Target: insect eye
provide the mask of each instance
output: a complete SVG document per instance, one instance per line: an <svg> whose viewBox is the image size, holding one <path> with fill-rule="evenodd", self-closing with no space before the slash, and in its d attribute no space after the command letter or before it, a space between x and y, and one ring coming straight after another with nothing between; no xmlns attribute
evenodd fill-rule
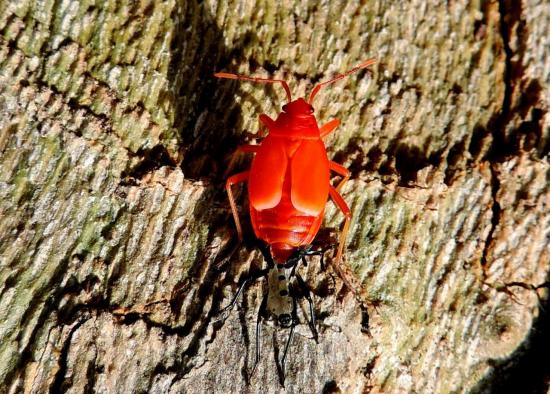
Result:
<svg viewBox="0 0 550 394"><path fill-rule="evenodd" d="M314 111L314 109L310 104L309 109L310 113L313 113Z"/></svg>
<svg viewBox="0 0 550 394"><path fill-rule="evenodd" d="M286 112L287 112L288 108L289 107L285 104L284 106L283 104L282 110Z"/></svg>

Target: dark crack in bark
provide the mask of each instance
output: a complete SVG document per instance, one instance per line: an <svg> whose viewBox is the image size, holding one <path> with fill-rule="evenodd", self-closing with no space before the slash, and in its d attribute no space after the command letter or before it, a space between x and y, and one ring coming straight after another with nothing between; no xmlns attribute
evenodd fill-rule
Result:
<svg viewBox="0 0 550 394"><path fill-rule="evenodd" d="M500 27L505 55L505 93L501 112L493 123L494 128L492 145L489 155L491 178L491 191L493 199L491 225L482 254L481 262L484 267L493 244L493 234L499 223L501 207L497 197L500 187L499 173L495 169L495 162L505 161L510 155L518 155L523 150L530 150L537 146L537 141L526 141L526 133L539 126L538 138L539 142L542 134L540 129L541 111L535 107L540 99L541 87L536 87L537 81L533 81L523 94L519 104L514 104L512 96L515 87L522 86L524 73L522 65L525 48L525 40L522 35L527 27L522 19L523 11L521 2L500 0L498 4L500 16ZM542 300L536 290L548 286L548 281L538 286L521 282L510 282L497 289L506 293L514 298L513 294L509 292L509 287L518 287L535 291L539 300L539 315L534 322L529 335L525 342L507 360L494 360L492 364L494 371L491 377L482 380L473 392L523 392L542 393L547 391L550 386L550 367L547 361L547 355L550 351L550 338L546 333L550 331L550 298L546 295L546 300ZM522 121L519 126L507 135L507 130L515 114L519 112L523 120L530 110L534 111L532 121ZM515 53L512 49L510 42L515 38L521 45ZM547 153L548 147L539 147L538 152L540 159ZM511 60L517 54L519 59ZM513 32L520 37L512 37Z"/></svg>
<svg viewBox="0 0 550 394"><path fill-rule="evenodd" d="M66 391L68 387L66 386L65 377L68 368L67 361L71 345L71 341L74 334L85 322L91 318L91 316L81 316L76 321L66 337L62 347L60 353L58 360L58 364L59 368L54 377L53 382L50 387L50 394L54 394L61 393Z"/></svg>

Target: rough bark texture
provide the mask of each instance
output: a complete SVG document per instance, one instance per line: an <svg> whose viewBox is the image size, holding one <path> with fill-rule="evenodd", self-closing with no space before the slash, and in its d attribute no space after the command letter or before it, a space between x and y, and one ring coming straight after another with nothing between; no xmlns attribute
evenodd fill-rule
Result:
<svg viewBox="0 0 550 394"><path fill-rule="evenodd" d="M215 70L282 77L290 80L296 98L315 83L372 56L379 60L372 73L362 72L319 94L314 107L321 124L337 116L343 123L326 144L332 157L353 171L344 194L354 213L346 256L376 307L370 309L371 336L362 333L360 307L329 266L324 272L313 261L303 273L314 292L321 339L316 345L306 324L299 325L287 364L286 392L483 392L530 382L528 388L540 392L548 381L549 319L541 305L548 306L550 203L548 171L550 80L550 5L546 0L432 1L231 2L155 1L1 1L0 8L0 392L283 392L274 358L279 357L288 332L263 324L261 360L253 377L249 375L255 352L255 318L263 285L252 285L225 323L216 322L216 312L230 301L243 274L262 265L260 254L243 244L224 266L219 264L235 244L235 232L223 189L223 174L231 153L248 132L255 132L260 111L275 116L285 98L280 88L212 79ZM329 204L326 227L338 227L343 217ZM299 304L302 323L307 304Z"/></svg>

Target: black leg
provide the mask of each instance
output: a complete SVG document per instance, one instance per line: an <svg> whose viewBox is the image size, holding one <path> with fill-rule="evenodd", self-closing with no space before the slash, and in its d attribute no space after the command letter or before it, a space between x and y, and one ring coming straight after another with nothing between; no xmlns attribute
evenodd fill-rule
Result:
<svg viewBox="0 0 550 394"><path fill-rule="evenodd" d="M318 333L316 329L316 322L315 313L313 305L313 301L311 296L311 292L309 288L305 282L299 274L296 274L296 278L299 286L300 286L301 291L308 302L309 306L310 318L310 327L314 336L314 340L318 343Z"/></svg>
<svg viewBox="0 0 550 394"><path fill-rule="evenodd" d="M370 319L368 311L366 307L365 306L361 306L361 331L366 334L370 337L372 338L372 336L370 332L369 321Z"/></svg>
<svg viewBox="0 0 550 394"><path fill-rule="evenodd" d="M257 272L250 274L243 280L238 289L235 295L229 305L221 309L218 313L218 315L223 315L217 320L225 320L228 314L236 304L238 298L242 292L244 288L250 281L254 281L267 276L268 272L269 272L270 268L266 268Z"/></svg>
<svg viewBox="0 0 550 394"><path fill-rule="evenodd" d="M301 259L305 267L307 265L306 256L320 256L320 261L322 271L325 269L324 259L324 255L326 251L335 247L336 246L332 244L319 249L313 250L311 244L303 248L296 249L286 262L285 261L284 268L291 268L295 269Z"/></svg>
<svg viewBox="0 0 550 394"><path fill-rule="evenodd" d="M261 332L261 320L265 315L267 304L267 293L264 293L261 304L258 311L256 325L256 337L255 360L254 365L250 374L250 378L252 377L259 362L260 358L260 353L261 349L260 346L261 340L260 342Z"/></svg>
<svg viewBox="0 0 550 394"><path fill-rule="evenodd" d="M286 359L293 336L296 324L297 324L297 305L296 298L292 297L293 302L292 321L292 326L290 327L290 331L284 350L282 358L280 363L281 367L281 383L284 388L285 374L285 365Z"/></svg>
<svg viewBox="0 0 550 394"><path fill-rule="evenodd" d="M258 239L254 242L261 252L268 266L268 267L257 272L249 275L242 281L235 295L229 305L221 309L218 313L218 315L224 315L219 318L218 321L226 319L228 314L236 304L238 298L244 289L244 288L249 282L254 281L267 276L270 269L274 267L275 264L273 260L268 245Z"/></svg>
<svg viewBox="0 0 550 394"><path fill-rule="evenodd" d="M320 266L322 271L325 271L326 265L325 267L324 258L324 254L323 252L320 256Z"/></svg>
<svg viewBox="0 0 550 394"><path fill-rule="evenodd" d="M316 255L320 256L320 262L321 270L324 271L326 267L324 262L325 252L333 248L338 245L333 244L329 244L331 245L326 246L319 250L312 251L307 255Z"/></svg>
<svg viewBox="0 0 550 394"><path fill-rule="evenodd" d="M262 254L264 258L264 259L268 265L268 268L271 268L275 266L275 263L271 255L270 249L269 248L267 244L259 240L257 240L256 245Z"/></svg>

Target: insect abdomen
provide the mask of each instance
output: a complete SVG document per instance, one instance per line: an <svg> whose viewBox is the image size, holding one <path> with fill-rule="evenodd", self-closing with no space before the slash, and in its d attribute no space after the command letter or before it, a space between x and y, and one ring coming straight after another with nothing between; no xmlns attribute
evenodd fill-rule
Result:
<svg viewBox="0 0 550 394"><path fill-rule="evenodd" d="M290 255L294 248L304 245L310 244L318 231L323 217L323 212L316 216L309 215L297 210L292 204L290 194L290 174L287 172L283 186L282 196L278 205L272 208L259 211L251 206L250 210L252 225L254 229L256 236L264 241L271 246L273 258L278 262L284 262Z"/></svg>

